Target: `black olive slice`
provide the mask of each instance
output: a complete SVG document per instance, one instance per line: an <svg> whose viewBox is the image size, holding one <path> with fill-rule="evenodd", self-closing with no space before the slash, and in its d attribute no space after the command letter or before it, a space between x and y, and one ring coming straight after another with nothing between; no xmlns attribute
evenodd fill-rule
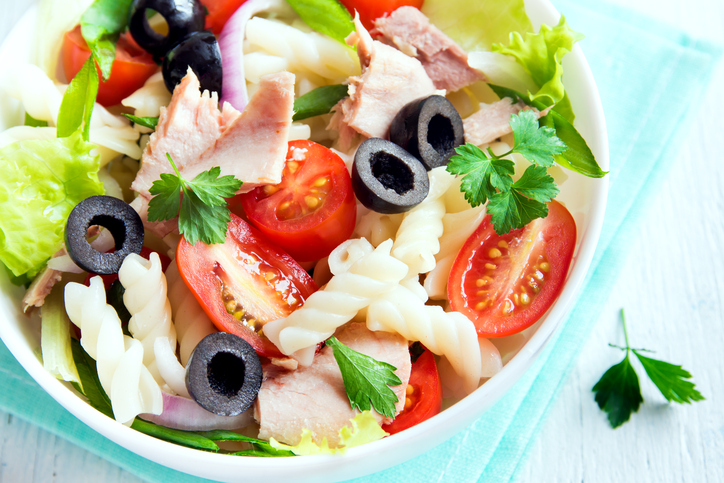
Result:
<svg viewBox="0 0 724 483"><path fill-rule="evenodd" d="M136 211L128 204L114 197L100 195L90 197L77 204L68 217L65 232L65 245L70 257L76 265L89 272L104 275L117 273L125 257L131 253L139 254L143 246L144 236L144 230L142 220ZM115 251L111 253L102 253L94 249L86 239L88 229L96 224L108 229L115 240Z"/></svg>
<svg viewBox="0 0 724 483"><path fill-rule="evenodd" d="M371 138L364 141L359 147L355 155L351 176L354 191L361 204L374 211L387 214L400 213L407 211L423 201L429 192L429 181L427 173L420 161L399 146L389 141L377 138Z"/></svg>
<svg viewBox="0 0 724 483"><path fill-rule="evenodd" d="M158 58L162 57L181 40L192 32L204 29L205 17L204 7L199 0L134 0L129 11L129 31L136 42L147 51ZM164 36L154 31L148 24L147 9L158 12L166 21L168 28L168 35Z"/></svg>
<svg viewBox="0 0 724 483"><path fill-rule="evenodd" d="M443 96L434 95L429 97L416 100L409 103L399 111L393 120L390 129L390 140L405 149L420 160L427 170L446 165L451 156L455 154L454 149L464 143L464 133L462 120L459 114L452 104Z"/></svg>
<svg viewBox="0 0 724 483"><path fill-rule="evenodd" d="M208 335L197 345L186 366L186 385L190 395L200 406L213 413L224 416L236 416L247 410L254 402L261 386L263 374L259 357L251 345L240 337L230 333L219 332Z"/></svg>
<svg viewBox="0 0 724 483"><path fill-rule="evenodd" d="M211 32L203 31L190 34L168 52L163 62L162 71L166 87L171 92L187 73L189 66L193 70L200 82L201 91L207 90L217 92L221 97L222 89L222 66L220 49L215 36Z"/></svg>

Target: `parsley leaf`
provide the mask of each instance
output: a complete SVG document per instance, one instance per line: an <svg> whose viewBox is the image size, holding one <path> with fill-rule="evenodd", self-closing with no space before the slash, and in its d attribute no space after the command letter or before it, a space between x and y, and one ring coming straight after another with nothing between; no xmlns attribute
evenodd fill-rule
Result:
<svg viewBox="0 0 724 483"><path fill-rule="evenodd" d="M402 384L401 379L393 372L397 369L389 363L378 361L371 357L353 350L341 343L333 336L327 340L326 344L332 348L334 357L340 367L346 391L352 407L362 411L370 410L370 403L379 414L392 418L395 414L395 403L399 400L390 387Z"/></svg>
<svg viewBox="0 0 724 483"><path fill-rule="evenodd" d="M555 131L548 127L539 127L536 115L531 111L523 111L516 115L512 115L510 123L515 137L515 144L511 151L500 156L494 154L489 147L487 153L478 147L468 143L456 149L456 155L452 156L446 170L452 174L463 175L461 189L467 201L474 207L489 201L487 209L496 232L500 235L507 233L514 229L521 228L533 220L546 217L548 213L547 203L554 199L559 192L552 177L547 174L546 168L553 165L555 156L566 150L566 145L555 135ZM512 182L516 164L505 157L513 153L521 154L533 163L526 170L518 181Z"/></svg>
<svg viewBox="0 0 724 483"><path fill-rule="evenodd" d="M626 347L613 346L625 351L626 355L622 361L608 369L592 389L595 395L595 399L600 409L607 413L608 419L612 427L616 428L630 419L631 414L637 411L643 401L637 375L630 361L629 352L633 352L644 368L649 377L669 402L686 403L705 399L695 388L693 383L686 380L692 377L690 373L679 366L644 356L639 353L645 349L632 349L629 344L626 328L625 316L622 309L621 316L624 332Z"/></svg>
<svg viewBox="0 0 724 483"><path fill-rule="evenodd" d="M592 389L595 394L595 400L601 410L607 413L608 420L614 429L629 420L632 413L637 411L643 401L640 390L638 378L627 353L622 361L608 369Z"/></svg>
<svg viewBox="0 0 724 483"><path fill-rule="evenodd" d="M520 111L519 116L512 116L510 123L515 137L515 144L514 151L522 155L527 159L535 164L545 167L551 167L554 163L554 156L561 154L567 147L556 135L555 130L549 127L539 127L536 114L531 110Z"/></svg>
<svg viewBox="0 0 724 483"><path fill-rule="evenodd" d="M149 221L160 221L172 219L178 215L180 232L192 246L198 241L208 244L223 243L226 237L227 226L230 221L230 215L226 199L232 197L243 183L232 175L220 176L220 167L214 167L197 175L193 181L188 181L182 177L171 157L166 154L176 174L161 173L159 180L154 181L149 191L153 196L149 202L148 217Z"/></svg>
<svg viewBox="0 0 724 483"><path fill-rule="evenodd" d="M704 400L704 397L695 388L695 384L686 380L692 378L692 375L681 367L670 363L646 357L642 355L636 349L632 350L644 368L648 376L657 387L665 398L670 402L687 403Z"/></svg>
<svg viewBox="0 0 724 483"><path fill-rule="evenodd" d="M456 148L457 155L452 156L446 170L452 174L467 175L462 179L461 189L467 201L474 207L483 204L497 193L497 190L507 191L512 183L512 176L514 172L514 162L508 159L503 159L496 156L490 151L490 158L483 150L472 144L468 143Z"/></svg>

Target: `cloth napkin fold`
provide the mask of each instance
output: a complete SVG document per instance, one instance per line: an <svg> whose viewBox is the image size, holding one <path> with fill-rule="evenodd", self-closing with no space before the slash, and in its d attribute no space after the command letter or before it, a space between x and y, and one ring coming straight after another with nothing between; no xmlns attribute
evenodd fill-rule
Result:
<svg viewBox="0 0 724 483"><path fill-rule="evenodd" d="M647 202L675 159L671 150L686 133L686 119L699 105L720 52L718 48L639 15L611 5L592 0L560 0L554 2L574 29L585 33L586 39L581 44L597 81L606 114L610 144L609 200L602 233L589 274L575 306L536 362L513 388L493 407L467 429L425 454L388 470L359 479L354 482L407 482L412 473L418 481L459 482L500 482L513 480L522 466L566 378L600 314L636 234L637 221L643 216ZM9 389L0 392L0 409L12 413L72 442L148 481L174 481L179 483L203 480L180 473L144 459L99 435L72 416L41 389L15 360L4 345L0 344L0 385Z"/></svg>

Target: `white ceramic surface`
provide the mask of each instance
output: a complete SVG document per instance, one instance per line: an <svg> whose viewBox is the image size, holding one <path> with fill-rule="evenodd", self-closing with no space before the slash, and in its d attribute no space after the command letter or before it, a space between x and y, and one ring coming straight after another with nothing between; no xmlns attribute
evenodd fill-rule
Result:
<svg viewBox="0 0 724 483"><path fill-rule="evenodd" d="M66 385L46 373L36 355L39 351L39 327L35 319L28 319L20 313L19 303L22 291L3 278L0 282L0 315L4 320L0 327L0 336L18 360L41 386L62 405L82 421L110 439L134 452L159 463L191 474L224 481L236 481L242 473L247 481L292 479L296 481L327 481L347 479L381 470L411 458L439 444L471 423L507 391L532 363L570 308L581 285L591 261L600 232L605 206L607 180L590 180L572 173L562 185L558 199L565 203L576 219L579 232L578 244L573 264L564 291L544 319L527 332L529 339L517 355L508 362L502 371L470 395L435 417L406 431L377 442L349 450L344 456L317 456L290 458L282 460L270 458L244 458L207 453L181 447L155 439L120 425L92 409ZM596 86L580 49L576 47L564 60L565 72L564 81L577 117L576 126L586 139L604 170L608 165L608 150L605 123ZM22 61L30 57L29 45L35 24L35 10L31 10L18 24L0 49L0 65L7 65L10 59ZM559 17L555 10L546 0L529 0L526 5L533 24L556 24ZM21 111L16 103L3 99L0 109L0 130L20 121Z"/></svg>

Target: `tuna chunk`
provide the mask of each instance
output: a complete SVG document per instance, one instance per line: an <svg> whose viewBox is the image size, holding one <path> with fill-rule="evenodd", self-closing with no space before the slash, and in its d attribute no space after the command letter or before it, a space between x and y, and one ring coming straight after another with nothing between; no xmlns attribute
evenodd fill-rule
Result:
<svg viewBox="0 0 724 483"><path fill-rule="evenodd" d="M439 29L430 23L427 17L416 8L409 6L399 8L386 17L381 17L374 21L376 29L371 34L381 34L384 43L394 46L406 54L417 58L422 64L436 88L454 91L480 80L487 81L485 75L469 66L466 52Z"/></svg>
<svg viewBox="0 0 724 483"><path fill-rule="evenodd" d="M533 110L537 114L539 118L546 114L547 110L541 112L534 108L529 107L524 102L513 103L511 98L506 97L492 104L480 103L480 110L463 120L463 124L465 135L465 141L474 144L478 146L490 143L502 136L512 132L510 121L511 115L516 114L524 110Z"/></svg>
<svg viewBox="0 0 724 483"><path fill-rule="evenodd" d="M292 372L280 372L275 368L263 382L255 405L255 417L260 425L259 437L265 439L272 437L284 443L294 445L299 443L302 430L306 428L313 432L315 442L320 443L325 437L332 448L339 444L338 433L343 426L350 426L349 421L360 412L351 408L339 369L330 347L324 347L310 366L300 368ZM352 324L336 335L340 341L355 350L391 364L397 368L396 373L403 383L392 388L398 398L397 413L404 407L405 391L409 378L411 366L407 340L396 334L369 331L364 324ZM384 417L373 411L379 423L387 422Z"/></svg>
<svg viewBox="0 0 724 483"><path fill-rule="evenodd" d="M23 308L23 312L27 313L35 307L41 307L44 303L45 298L50 294L54 285L60 281L62 277L62 272L46 267L32 282L22 300Z"/></svg>
<svg viewBox="0 0 724 483"><path fill-rule="evenodd" d="M230 174L243 181L241 192L247 192L262 184L278 184L281 180L288 147L288 140L293 114L295 76L287 71L261 76L259 87L253 94L244 110L223 132L213 145L202 154L197 161L187 165L185 173L191 178L213 166L220 166L222 175Z"/></svg>
<svg viewBox="0 0 724 483"><path fill-rule="evenodd" d="M187 165L197 161L200 155L214 144L224 130L240 113L225 103L223 114L218 108L217 94L205 91L201 95L199 81L190 68L188 73L176 87L169 106L161 109L159 120L156 130L152 135L143 153L141 167L131 188L146 198L150 198L149 190L153 181L160 179L160 173L172 173L173 169L167 160L166 153L170 154L180 171Z"/></svg>
<svg viewBox="0 0 724 483"><path fill-rule="evenodd" d="M386 137L393 118L402 107L413 100L436 93L435 87L418 60L408 56L396 49L378 41L374 41L358 19L355 19L356 30L347 39L348 44L356 46L362 69L362 75L349 78L348 96L334 107L335 114L330 122L330 128L340 130L340 149L347 152L351 142L350 129L366 137Z"/></svg>

